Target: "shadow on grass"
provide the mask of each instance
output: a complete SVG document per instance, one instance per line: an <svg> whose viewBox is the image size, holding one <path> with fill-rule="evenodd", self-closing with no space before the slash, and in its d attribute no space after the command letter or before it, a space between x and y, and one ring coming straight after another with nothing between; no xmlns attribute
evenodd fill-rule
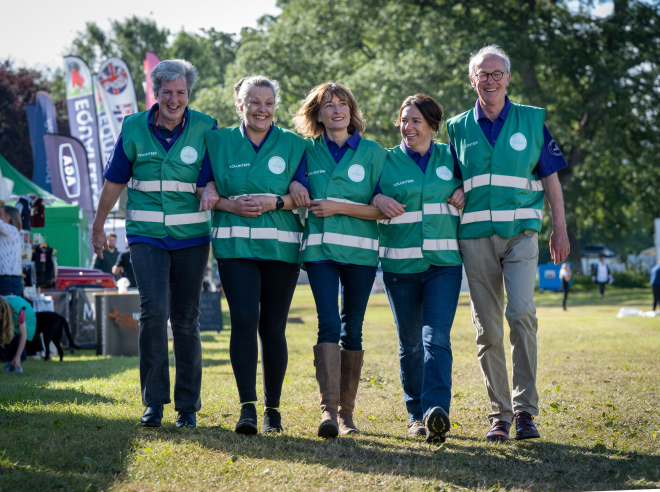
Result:
<svg viewBox="0 0 660 492"><path fill-rule="evenodd" d="M495 485L528 489L556 490L561 489L611 489L629 487L660 479L660 457L596 447L592 448L541 441L529 442L512 441L504 444L486 444L479 439L460 436L449 438L442 450L416 439L396 438L380 435L363 435L356 438L340 438L333 441L284 435L239 436L224 426L214 426L183 434L179 432L163 432L151 438L174 441L191 440L212 450L253 459L280 461L320 465L366 475L381 474L439 480L463 487L491 487Z"/></svg>
<svg viewBox="0 0 660 492"><path fill-rule="evenodd" d="M58 412L42 410L37 406L26 412L5 407L0 415L0 425L2 429L2 444L0 448L0 481L2 490L96 490L108 488L125 468L125 460L136 432L135 419L110 419L87 415L73 411Z"/></svg>

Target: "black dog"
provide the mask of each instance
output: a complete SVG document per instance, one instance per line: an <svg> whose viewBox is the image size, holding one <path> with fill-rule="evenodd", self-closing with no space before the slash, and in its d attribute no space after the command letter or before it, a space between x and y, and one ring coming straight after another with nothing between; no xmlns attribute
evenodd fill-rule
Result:
<svg viewBox="0 0 660 492"><path fill-rule="evenodd" d="M26 343L26 348L29 355L33 355L42 350L41 345L41 337L38 335L42 334L45 347L45 360L49 360L50 356L50 343L51 341L55 344L61 362L63 359L63 350L61 346L61 338L64 331L69 341L69 346L72 353L74 349L79 348L73 341L67 320L62 316L53 312L38 312L36 315L36 329L34 339Z"/></svg>

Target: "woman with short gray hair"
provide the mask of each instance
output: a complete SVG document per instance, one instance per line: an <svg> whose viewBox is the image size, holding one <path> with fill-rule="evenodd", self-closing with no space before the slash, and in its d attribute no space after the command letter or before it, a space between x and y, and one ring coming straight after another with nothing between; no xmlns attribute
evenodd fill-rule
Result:
<svg viewBox="0 0 660 492"><path fill-rule="evenodd" d="M240 127L205 132L212 170L219 197L213 221L212 244L231 315L230 357L238 389L241 406L241 414L235 430L240 434L254 434L258 431L256 405L257 401L256 382L259 338L262 350L264 419L262 433L281 432L280 398L288 360L285 332L289 309L299 274L298 256L303 226L294 211L296 207L287 190L301 162L305 148L305 142L297 135L273 125L274 113L279 101L279 84L260 75L241 79L234 87L234 98L241 123ZM205 194L210 194L211 186L205 188Z"/></svg>
<svg viewBox="0 0 660 492"><path fill-rule="evenodd" d="M208 162L204 133L217 127L213 117L188 109L188 104L197 76L195 68L186 60L166 60L159 63L151 73L154 95L157 101L149 110L125 117L112 157L104 170L105 180L92 230L92 244L100 259L108 246L103 224L124 188L128 186L128 200L126 212L126 233L141 306L139 340L140 372L142 400L146 408L140 424L146 427L161 427L164 404L170 403L170 389L167 326L168 317L172 327L176 372L174 392L175 410L179 413L174 426L192 428L196 427L196 413L201 407L202 352L199 330L199 307L203 280L208 258L211 228L210 213L201 210L196 191L201 192L206 183L199 176L203 162Z"/></svg>

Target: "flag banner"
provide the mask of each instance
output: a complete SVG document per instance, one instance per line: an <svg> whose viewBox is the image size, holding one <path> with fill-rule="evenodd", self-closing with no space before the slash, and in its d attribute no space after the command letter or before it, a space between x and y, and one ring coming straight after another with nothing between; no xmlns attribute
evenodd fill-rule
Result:
<svg viewBox="0 0 660 492"><path fill-rule="evenodd" d="M102 100L116 139L119 135L121 131L121 125L125 116L137 112L137 99L133 82L129 69L124 61L115 57L111 57L102 64L97 75L98 83Z"/></svg>
<svg viewBox="0 0 660 492"><path fill-rule="evenodd" d="M44 145L43 136L46 133L56 133L57 129L56 114L54 105L48 93L40 91L36 95L36 100L34 116L30 116L30 110L26 109L29 123L31 118L34 122L29 128L33 151L33 174L32 181L45 190L51 192L51 178Z"/></svg>
<svg viewBox="0 0 660 492"><path fill-rule="evenodd" d="M94 217L94 208L89 177L87 153L84 144L79 140L70 136L54 133L46 133L42 136L50 172L52 193L57 197L73 205L77 205L87 213L90 224Z"/></svg>
<svg viewBox="0 0 660 492"><path fill-rule="evenodd" d="M64 57L66 74L66 94L70 131L72 136L83 142L87 155L89 181L91 186L92 200L95 210L98 204L102 185L102 164L99 143L99 135L95 105L92 75L86 63L80 58L73 56Z"/></svg>
<svg viewBox="0 0 660 492"><path fill-rule="evenodd" d="M115 134L112 126L101 95L101 89L98 83L98 79L95 74L93 78L97 124L99 132L99 139L102 158L102 169L104 170L109 160L112 155L115 143L119 135L115 135Z"/></svg>
<svg viewBox="0 0 660 492"><path fill-rule="evenodd" d="M143 64L145 79L146 108L148 110L157 102L153 94L152 82L150 76L151 72L156 65L160 62L159 58L156 54L147 51L146 53L145 60L143 60Z"/></svg>

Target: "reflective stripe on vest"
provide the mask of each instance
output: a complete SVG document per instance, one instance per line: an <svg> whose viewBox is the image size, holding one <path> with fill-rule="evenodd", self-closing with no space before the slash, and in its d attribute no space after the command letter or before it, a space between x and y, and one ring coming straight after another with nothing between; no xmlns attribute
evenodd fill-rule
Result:
<svg viewBox="0 0 660 492"><path fill-rule="evenodd" d="M211 216L210 211L201 211L203 212L198 212L183 214L177 214L169 215L165 216L165 226L173 226L191 224L202 223L210 220Z"/></svg>
<svg viewBox="0 0 660 492"><path fill-rule="evenodd" d="M131 178L127 184L128 187L137 191L146 192L161 192L161 181L142 181ZM177 181L162 181L162 191L193 193L196 193L196 183L188 183Z"/></svg>
<svg viewBox="0 0 660 492"><path fill-rule="evenodd" d="M307 246L313 246L325 243L371 250L378 251L378 240L363 237L327 232L323 232L325 233L309 234L305 241L301 245L301 251L306 249Z"/></svg>
<svg viewBox="0 0 660 492"><path fill-rule="evenodd" d="M423 219L423 215L421 210L416 212L405 212L401 215L391 219L385 219L379 220L380 223L386 225L391 225L412 223L421 222Z"/></svg>
<svg viewBox="0 0 660 492"><path fill-rule="evenodd" d="M433 251L459 250L458 240L454 239L424 239L423 245L422 249Z"/></svg>
<svg viewBox="0 0 660 492"><path fill-rule="evenodd" d="M247 196L254 196L258 195L265 196L273 197L282 196L270 193L256 193L252 195L245 194L229 196L228 199L234 201L238 199L239 198Z"/></svg>
<svg viewBox="0 0 660 492"><path fill-rule="evenodd" d="M367 204L363 203L352 201L345 199L343 199L328 197L327 200L335 202L348 204L359 205L365 205Z"/></svg>
<svg viewBox="0 0 660 492"><path fill-rule="evenodd" d="M454 206L447 203L427 203L423 205L424 209L424 214L430 215L435 214L443 214L448 215L459 216L459 212Z"/></svg>
<svg viewBox="0 0 660 492"><path fill-rule="evenodd" d="M148 222L153 222L162 223L164 219L164 213L155 211L133 210L125 210L125 218L127 221Z"/></svg>
<svg viewBox="0 0 660 492"><path fill-rule="evenodd" d="M256 228L252 229L244 226L231 226L229 227L217 227L212 229L212 239L242 238L263 239L274 239L282 242L295 243L300 243L303 234L299 232L281 231L275 228Z"/></svg>
<svg viewBox="0 0 660 492"><path fill-rule="evenodd" d="M495 211L485 210L476 212L464 213L461 222L463 224L486 221L503 222L510 222L519 219L535 219L542 220L543 216L543 211L538 209L524 208L513 210Z"/></svg>
<svg viewBox="0 0 660 492"><path fill-rule="evenodd" d="M416 247L402 248L380 247L379 250L379 254L382 258L398 260L405 259L413 259L424 258L422 249L432 251L443 251L452 250L459 251L459 245L457 239L424 239L423 246L422 248Z"/></svg>
<svg viewBox="0 0 660 492"><path fill-rule="evenodd" d="M467 193L473 188L490 185L495 186L517 188L532 191L543 191L544 189L541 181L512 176L491 174L484 174L482 175L475 176L464 181L464 192Z"/></svg>

